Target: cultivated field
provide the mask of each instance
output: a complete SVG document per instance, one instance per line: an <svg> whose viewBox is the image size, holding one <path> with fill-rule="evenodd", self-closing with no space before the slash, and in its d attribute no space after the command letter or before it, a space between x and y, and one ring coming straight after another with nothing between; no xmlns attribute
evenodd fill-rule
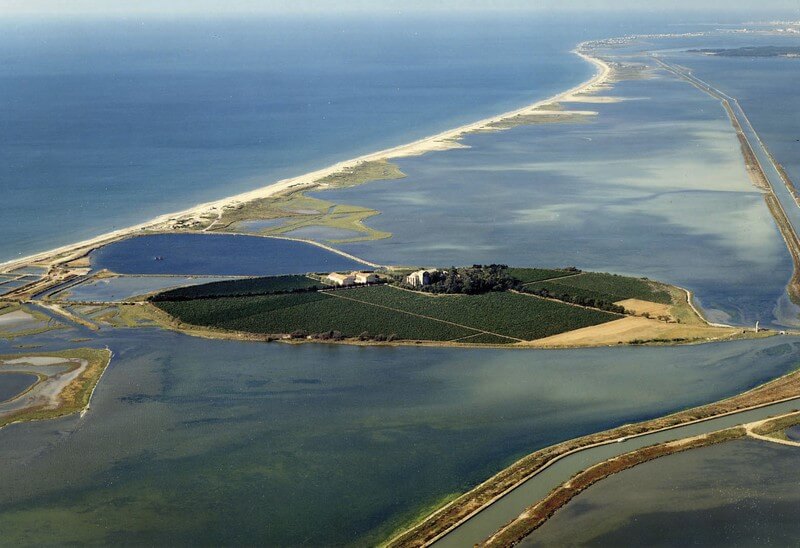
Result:
<svg viewBox="0 0 800 548"><path fill-rule="evenodd" d="M618 315L509 292L495 292L479 295L457 295L437 296L406 291L388 286L372 286L339 290L240 297L202 298L194 300L158 301L154 304L183 323L232 331L265 334L289 334L300 331L310 335L335 331L347 338L381 335L394 339L448 341L464 339L463 343L484 344L504 344L539 338L617 319Z"/></svg>
<svg viewBox="0 0 800 548"><path fill-rule="evenodd" d="M618 319L620 315L568 305L531 296L508 292L492 292L479 295L454 295L430 296L386 286L377 286L357 289L346 293L347 297L361 301L424 315L447 321L455 322L488 332L524 340L530 340Z"/></svg>

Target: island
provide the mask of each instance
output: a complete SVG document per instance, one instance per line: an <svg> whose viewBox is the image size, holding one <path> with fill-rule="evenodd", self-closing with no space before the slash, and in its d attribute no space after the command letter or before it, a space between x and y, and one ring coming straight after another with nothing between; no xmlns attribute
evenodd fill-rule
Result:
<svg viewBox="0 0 800 548"><path fill-rule="evenodd" d="M464 267L432 268L389 268L381 271L314 273L229 280L164 291L146 298L152 316L164 326L200 336L290 342L331 342L353 344L409 344L523 347L568 347L627 344L675 344L769 335L768 331L743 329L707 322L691 303L691 294L680 288L642 278L583 271L577 268L514 268L499 264L475 265Z"/></svg>

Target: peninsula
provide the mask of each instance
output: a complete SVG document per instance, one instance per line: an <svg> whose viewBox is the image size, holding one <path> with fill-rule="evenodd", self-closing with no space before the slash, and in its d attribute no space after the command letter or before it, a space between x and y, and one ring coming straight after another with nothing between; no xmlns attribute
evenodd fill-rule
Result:
<svg viewBox="0 0 800 548"><path fill-rule="evenodd" d="M4 401L0 401L0 428L13 423L29 421L50 419L86 411L89 407L93 392L111 359L111 352L106 349L82 348L78 349L30 354L0 356L0 374L28 375L33 380L28 387Z"/></svg>
<svg viewBox="0 0 800 548"><path fill-rule="evenodd" d="M163 326L209 337L298 342L335 342L357 344L494 345L545 348L630 344L671 344L704 342L771 334L707 323L692 306L686 290L645 279L582 271L573 267L561 269L515 268L494 264L432 269L391 269L367 273L303 274L216 282L163 292L149 297L149 307Z"/></svg>

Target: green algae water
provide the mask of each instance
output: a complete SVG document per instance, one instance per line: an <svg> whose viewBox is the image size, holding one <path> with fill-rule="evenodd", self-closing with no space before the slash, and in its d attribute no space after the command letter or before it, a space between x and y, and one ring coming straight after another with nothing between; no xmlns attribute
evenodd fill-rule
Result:
<svg viewBox="0 0 800 548"><path fill-rule="evenodd" d="M95 393L90 412L83 417L14 425L0 430L0 525L4 543L37 545L59 543L187 545L208 544L329 545L376 543L442 497L468 489L528 452L562 440L729 396L792 370L800 363L800 340L787 337L683 347L542 351L309 345L295 346L200 339L169 332L143 329L100 331L89 345L109 345L116 354ZM84 332L74 329L26 339L53 349L75 345L69 339ZM2 342L0 352L13 352L11 343Z"/></svg>

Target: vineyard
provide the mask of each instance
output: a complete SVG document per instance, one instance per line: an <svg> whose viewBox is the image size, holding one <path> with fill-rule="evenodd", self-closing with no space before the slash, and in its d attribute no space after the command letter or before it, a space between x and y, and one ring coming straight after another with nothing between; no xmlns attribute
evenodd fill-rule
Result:
<svg viewBox="0 0 800 548"><path fill-rule="evenodd" d="M479 330L524 340L530 340L618 319L619 315L588 309L511 292L495 292L478 295L456 295L430 296L385 286L373 286L347 291L347 297L362 302L388 307L465 325Z"/></svg>
<svg viewBox="0 0 800 548"><path fill-rule="evenodd" d="M197 300L189 301L167 301L154 303L160 308L185 323L229 330L269 334L288 334L300 331L310 334L338 331L345 337L357 337L361 334L394 336L401 339L447 341L481 333L477 330L468 329L433 320L422 318L352 301L336 298L321 292Z"/></svg>

